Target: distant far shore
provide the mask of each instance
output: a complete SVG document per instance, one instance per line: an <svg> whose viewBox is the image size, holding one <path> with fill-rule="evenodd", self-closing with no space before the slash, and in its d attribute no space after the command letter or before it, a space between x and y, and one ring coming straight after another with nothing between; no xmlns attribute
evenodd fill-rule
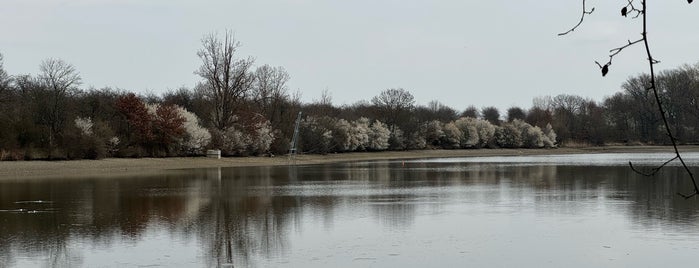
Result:
<svg viewBox="0 0 699 268"><path fill-rule="evenodd" d="M199 168L260 166L276 166L289 164L289 158L285 156L273 157L226 157L219 159L200 157L144 158L111 158L99 160L41 161L0 161L0 179L5 180L54 177L119 176L161 172L167 170ZM666 146L605 146L599 147L540 149L485 149L431 150L341 153L322 155L296 155L295 164L301 165L359 161L455 157L506 156L531 155L581 154L588 153L624 153L665 152L672 153L672 147ZM699 152L699 146L680 146L681 152Z"/></svg>

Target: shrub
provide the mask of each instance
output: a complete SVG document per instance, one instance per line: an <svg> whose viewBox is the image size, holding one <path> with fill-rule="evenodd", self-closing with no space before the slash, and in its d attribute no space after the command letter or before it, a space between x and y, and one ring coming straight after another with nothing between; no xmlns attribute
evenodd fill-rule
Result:
<svg viewBox="0 0 699 268"><path fill-rule="evenodd" d="M66 128L63 139L63 146L66 159L100 159L106 157L108 154L107 144L104 137L111 134L111 130L104 123L100 122L93 123L92 119L88 117L77 117L74 121L73 125Z"/></svg>

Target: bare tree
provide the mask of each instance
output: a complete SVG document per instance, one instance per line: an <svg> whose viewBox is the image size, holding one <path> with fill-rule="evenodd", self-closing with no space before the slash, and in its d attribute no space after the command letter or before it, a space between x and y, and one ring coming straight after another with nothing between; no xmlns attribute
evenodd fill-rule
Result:
<svg viewBox="0 0 699 268"><path fill-rule="evenodd" d="M289 142L284 138L290 136L293 131L293 124L298 111L297 106L291 98L287 84L290 79L288 72L282 67L272 67L268 65L264 65L257 68L254 73L255 77L252 88L252 99L259 113L263 114L266 119L269 120L272 130L278 135L273 144L272 151L277 152L287 152Z"/></svg>
<svg viewBox="0 0 699 268"><path fill-rule="evenodd" d="M376 106L383 120L381 120L389 125L391 132L395 130L396 125L401 118L414 108L414 98L412 94L406 90L401 88L391 88L383 91L372 99L372 103Z"/></svg>
<svg viewBox="0 0 699 268"><path fill-rule="evenodd" d="M332 106L332 95L329 89L327 88L325 88L321 93L321 95L319 99L318 100L314 100L314 102L319 104L321 105Z"/></svg>
<svg viewBox="0 0 699 268"><path fill-rule="evenodd" d="M286 70L282 67L272 67L268 65L264 65L257 68L254 73L254 81L252 85L252 95L253 100L257 105L260 111L269 119L271 118L278 105L278 102L288 98L288 88L286 84L290 80L290 76Z"/></svg>
<svg viewBox="0 0 699 268"><path fill-rule="evenodd" d="M46 126L48 130L49 159L52 157L52 152L55 146L56 139L60 134L66 121L67 105L67 100L81 82L81 77L73 65L69 64L62 60L50 58L42 62L40 66L40 72L38 79L41 86L40 95L38 97L42 103L39 107L40 113L38 114L40 123Z"/></svg>
<svg viewBox="0 0 699 268"><path fill-rule="evenodd" d="M627 48L637 44L643 44L645 49L646 58L648 62L650 75L649 81L645 86L646 91L652 92L657 108L662 120L664 128L673 148L675 156L658 166L647 172L641 171L635 168L631 162L629 162L630 167L638 173L648 176L652 176L656 174L665 166L673 161L678 160L691 180L694 188L692 194L686 194L678 193L681 197L688 198L699 195L699 186L693 174L685 162L679 151L676 139L669 122L667 113L659 92L659 87L656 80L655 65L661 62L654 58L651 53L647 29L648 27L647 19L648 11L647 0L640 0L640 7L638 7L638 0L627 0L625 4L620 11L622 16L636 18L641 17L642 21L642 28L641 37L633 41L629 40L622 46L614 48L609 51L608 61L604 64L595 61L595 64L600 68L602 76L605 76L609 71L613 58ZM582 0L582 14L578 23L569 30L558 34L559 36L568 34L577 29L583 22L586 16L594 13L594 8L587 10L586 5L586 1ZM694 0L686 0L691 4Z"/></svg>
<svg viewBox="0 0 699 268"><path fill-rule="evenodd" d="M510 107L507 111L507 121L510 122L511 122L516 119L523 120L525 120L526 116L526 113L522 108L518 107Z"/></svg>
<svg viewBox="0 0 699 268"><path fill-rule="evenodd" d="M545 127L553 121L553 116L550 110L543 109L534 105L527 113L525 121L530 124L534 126L538 126L541 128Z"/></svg>
<svg viewBox="0 0 699 268"><path fill-rule="evenodd" d="M12 81L11 77L8 75L4 68L3 56L0 52L0 103L2 103L7 102L10 97L8 96L10 88L10 85Z"/></svg>
<svg viewBox="0 0 699 268"><path fill-rule="evenodd" d="M321 93L318 99L314 98L312 102L303 105L303 108L302 108L304 115L309 116L322 117L326 116L333 117L338 117L341 115L341 111L339 108L332 105L332 96L329 90L326 87Z"/></svg>
<svg viewBox="0 0 699 268"><path fill-rule="evenodd" d="M427 108L429 112L432 116L431 116L430 120L436 119L442 122L447 122L456 120L458 117L458 112L452 108L442 103L437 100L432 100L427 104Z"/></svg>
<svg viewBox="0 0 699 268"><path fill-rule="evenodd" d="M9 88L10 78L4 68L3 56L0 52L0 94L1 94L6 90Z"/></svg>
<svg viewBox="0 0 699 268"><path fill-rule="evenodd" d="M496 107L492 106L488 107L484 107L481 112L483 119L489 122L494 125L499 125L500 123L500 115L499 111Z"/></svg>
<svg viewBox="0 0 699 268"><path fill-rule="evenodd" d="M479 112L477 108L474 106L472 105L468 107L461 113L461 117L467 117L474 118L474 119L479 117Z"/></svg>
<svg viewBox="0 0 699 268"><path fill-rule="evenodd" d="M202 39L202 47L197 53L202 62L201 66L195 73L204 79L199 88L210 103L212 111L210 120L215 127L220 130L224 130L233 124L235 120L234 116L238 106L250 91L254 76L249 70L254 62L253 58L236 59L236 53L241 44L235 39L231 31L226 31L222 40L214 34L209 34Z"/></svg>

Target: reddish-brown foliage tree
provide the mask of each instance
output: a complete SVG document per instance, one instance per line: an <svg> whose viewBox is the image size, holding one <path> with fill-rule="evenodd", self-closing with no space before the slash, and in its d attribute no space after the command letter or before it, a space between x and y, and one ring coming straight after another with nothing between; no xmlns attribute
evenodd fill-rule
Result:
<svg viewBox="0 0 699 268"><path fill-rule="evenodd" d="M151 142L154 138L153 127L152 125L153 119L151 114L149 114L148 109L144 103L133 93L129 93L129 94L119 97L116 101L115 105L120 112L125 116L130 126L133 130L138 143L145 144Z"/></svg>
<svg viewBox="0 0 699 268"><path fill-rule="evenodd" d="M157 141L162 148L166 148L171 144L184 135L185 131L184 126L185 118L180 115L175 105L159 105L156 111L156 115L153 124L155 129L155 133L157 137Z"/></svg>

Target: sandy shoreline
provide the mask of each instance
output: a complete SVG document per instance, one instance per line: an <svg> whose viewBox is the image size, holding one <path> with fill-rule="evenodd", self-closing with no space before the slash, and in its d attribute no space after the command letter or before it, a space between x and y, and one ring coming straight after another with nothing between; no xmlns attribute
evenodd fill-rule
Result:
<svg viewBox="0 0 699 268"><path fill-rule="evenodd" d="M152 173L166 170L196 168L260 166L288 165L289 161L285 155L275 157L234 157L218 159L199 157L151 158L132 159L113 158L98 160L48 161L6 161L0 162L0 179L13 179L46 177L85 176L108 175L113 176ZM349 153L321 155L297 155L296 164L303 165L354 161L453 157L505 156L524 155L544 155L567 154L596 153L618 153L673 152L671 147L661 146L609 146L605 147L571 148L545 149L490 149L468 150L433 150ZM699 152L699 146L683 146L680 151L687 152Z"/></svg>

